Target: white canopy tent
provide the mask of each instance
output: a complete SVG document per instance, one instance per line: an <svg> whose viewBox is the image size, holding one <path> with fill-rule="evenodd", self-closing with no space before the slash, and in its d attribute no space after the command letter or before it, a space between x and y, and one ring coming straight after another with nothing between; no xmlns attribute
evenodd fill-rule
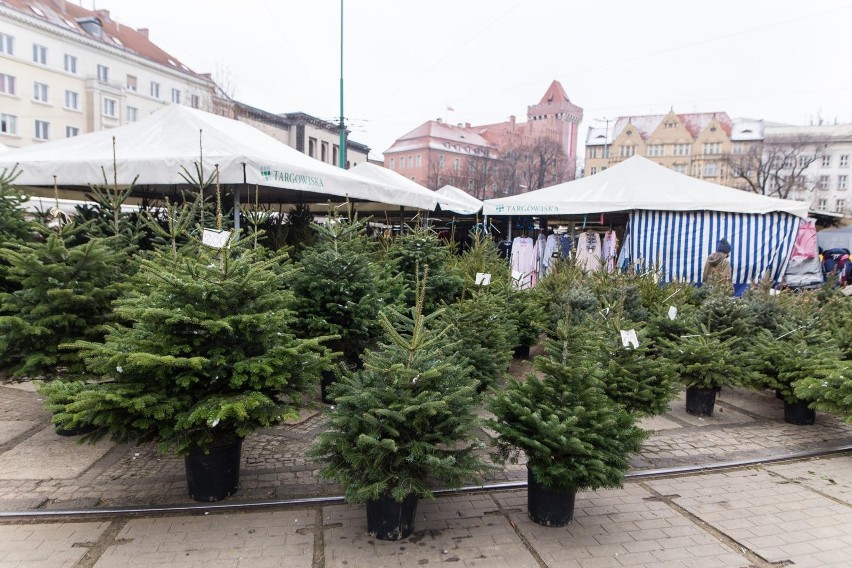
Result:
<svg viewBox="0 0 852 568"><path fill-rule="evenodd" d="M219 182L244 199L252 197L257 186L262 201L287 203L355 200L422 209L433 209L437 202L433 196L370 180L309 157L245 123L179 105L170 105L139 121L116 128L0 153L0 171L17 165L21 173L14 183L20 186L52 187L55 181L61 187L87 187L91 184L103 182L102 168L106 171L109 182L113 181L113 141L114 137L118 184L126 187L136 178L136 186L147 193L161 194L169 188L187 185L181 174L184 168L195 176L197 162L202 164L205 178L219 165Z"/></svg>
<svg viewBox="0 0 852 568"><path fill-rule="evenodd" d="M468 207L468 214L474 214L482 210L483 202L460 189L450 185L446 185L436 191L439 196L439 203L443 209L446 209L444 201L449 200L453 200L462 203Z"/></svg>
<svg viewBox="0 0 852 568"><path fill-rule="evenodd" d="M486 215L552 217L620 212L630 213L618 265L638 270L661 269L664 279L701 283L704 259L714 251L719 239L726 238L733 247L730 257L733 283L745 285L768 275L777 281L785 269L800 220L808 216L808 203L766 197L696 179L673 171L636 155L598 174L520 195L484 201L483 211Z"/></svg>
<svg viewBox="0 0 852 568"><path fill-rule="evenodd" d="M476 213L478 209L473 210L468 202L464 202L453 196L441 195L390 169L370 163L364 162L353 167L351 171L361 177L399 189L407 193L422 195L433 200L434 204L429 210L434 210L438 206L444 211L449 211L465 215Z"/></svg>
<svg viewBox="0 0 852 568"><path fill-rule="evenodd" d="M598 174L523 194L484 201L485 215L567 215L639 210L668 211L712 211L746 213L786 212L804 219L808 214L808 203L771 198L693 178L676 172L640 156L634 156Z"/></svg>

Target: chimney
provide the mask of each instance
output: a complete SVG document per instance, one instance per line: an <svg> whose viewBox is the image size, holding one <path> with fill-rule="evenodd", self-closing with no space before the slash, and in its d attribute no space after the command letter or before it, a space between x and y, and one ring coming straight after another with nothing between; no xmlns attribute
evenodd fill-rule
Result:
<svg viewBox="0 0 852 568"><path fill-rule="evenodd" d="M464 124L465 128L466 128L470 129L471 127L471 123L467 122Z"/></svg>
<svg viewBox="0 0 852 568"><path fill-rule="evenodd" d="M107 22L110 21L110 14L109 10L103 9L99 9L95 11L96 15L103 21Z"/></svg>
<svg viewBox="0 0 852 568"><path fill-rule="evenodd" d="M439 118L436 119L436 122L440 124L444 123L443 122L443 119L439 117Z"/></svg>
<svg viewBox="0 0 852 568"><path fill-rule="evenodd" d="M136 31L143 36L147 39L148 39L149 35L149 29L147 28L140 28Z"/></svg>
<svg viewBox="0 0 852 568"><path fill-rule="evenodd" d="M509 118L509 122L513 124L515 124L516 120L516 116L514 115L510 115Z"/></svg>

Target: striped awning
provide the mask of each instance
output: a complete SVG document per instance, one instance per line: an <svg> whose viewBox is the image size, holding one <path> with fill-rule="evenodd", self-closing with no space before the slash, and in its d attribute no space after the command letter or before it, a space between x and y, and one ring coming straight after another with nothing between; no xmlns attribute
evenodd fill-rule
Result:
<svg viewBox="0 0 852 568"><path fill-rule="evenodd" d="M714 252L719 239L726 238L731 244L732 279L734 284L750 283L760 280L768 273L773 282L779 279L787 262L798 228L799 218L791 214L780 212L761 214L749 214L708 211L678 212L635 210L630 213L626 261L638 271L660 268L664 281L701 282L704 263L708 255Z"/></svg>

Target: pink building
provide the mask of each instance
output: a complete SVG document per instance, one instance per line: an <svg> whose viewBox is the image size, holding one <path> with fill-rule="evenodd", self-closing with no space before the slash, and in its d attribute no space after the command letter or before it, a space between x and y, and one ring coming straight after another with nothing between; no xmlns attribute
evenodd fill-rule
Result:
<svg viewBox="0 0 852 568"><path fill-rule="evenodd" d="M426 122L396 140L384 154L384 166L430 188L436 189L448 184L464 190L480 199L522 192L574 178L577 155L577 131L583 116L582 108L572 103L559 82L554 80L538 104L528 106L527 122L517 122L513 115L505 122L476 126L467 123L455 125L448 124L439 119ZM547 175L530 176L517 171L523 157L543 153L532 149L544 145L554 152L553 163L547 166Z"/></svg>

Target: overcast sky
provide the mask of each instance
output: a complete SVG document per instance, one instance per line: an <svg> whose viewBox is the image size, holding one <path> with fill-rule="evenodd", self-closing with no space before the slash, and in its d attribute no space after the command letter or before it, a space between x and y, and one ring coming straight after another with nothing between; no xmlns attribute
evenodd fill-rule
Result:
<svg viewBox="0 0 852 568"><path fill-rule="evenodd" d="M462 0L344 0L344 112L353 140L369 145L376 158L402 135L431 118L479 124L502 121L512 114L523 120L528 105L537 103L553 79L560 80L572 102L585 109L580 134L581 145L595 119L642 114L726 111L729 115L805 125L819 120L852 124L852 0L719 0L699 2L672 1ZM150 39L197 72L212 72L241 101L273 113L301 111L335 122L339 116L340 42L340 0L75 0L87 7L107 8L122 25L150 28Z"/></svg>

